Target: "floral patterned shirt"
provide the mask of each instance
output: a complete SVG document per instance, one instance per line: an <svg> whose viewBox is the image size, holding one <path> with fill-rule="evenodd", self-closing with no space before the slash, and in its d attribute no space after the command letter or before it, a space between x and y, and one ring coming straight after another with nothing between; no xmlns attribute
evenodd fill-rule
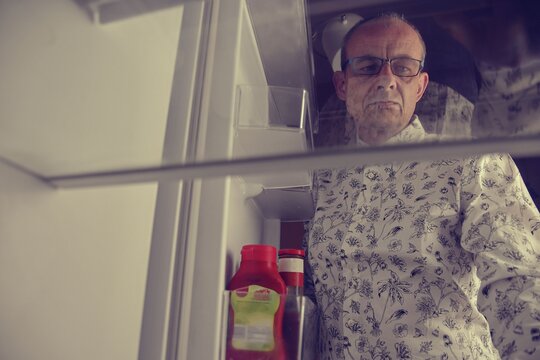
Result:
<svg viewBox="0 0 540 360"><path fill-rule="evenodd" d="M496 67L481 63L477 64L482 78L482 84L476 104L472 121L472 136L478 137L504 136L526 134L540 134L540 59L535 59L518 67Z"/></svg>
<svg viewBox="0 0 540 360"><path fill-rule="evenodd" d="M464 158L433 161L420 161L348 168L319 170L316 179L316 211L310 224L307 238L308 284L312 281L316 301L321 313L320 341L320 359L540 359L540 327L540 217L511 158L501 153ZM425 141L428 137L416 117L409 126L388 142Z"/></svg>

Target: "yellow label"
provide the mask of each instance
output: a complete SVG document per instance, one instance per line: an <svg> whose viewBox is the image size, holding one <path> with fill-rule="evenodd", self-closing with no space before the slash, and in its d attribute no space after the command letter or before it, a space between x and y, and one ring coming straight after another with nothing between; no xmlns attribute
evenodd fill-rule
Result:
<svg viewBox="0 0 540 360"><path fill-rule="evenodd" d="M256 285L250 285L250 286L234 290L231 294L231 305L233 310L234 316L232 343L233 348L240 350L267 351L272 351L275 345L274 332L274 317L279 307L280 301L280 296L276 291Z"/></svg>

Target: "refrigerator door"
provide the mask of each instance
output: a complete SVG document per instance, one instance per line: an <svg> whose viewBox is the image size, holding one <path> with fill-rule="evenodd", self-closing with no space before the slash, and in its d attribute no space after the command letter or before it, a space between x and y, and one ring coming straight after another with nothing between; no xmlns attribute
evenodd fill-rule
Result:
<svg viewBox="0 0 540 360"><path fill-rule="evenodd" d="M213 2L210 38L203 98L204 107L200 116L197 158L205 160L270 155L282 156L291 151L307 151L311 146L311 128L307 124L313 115L311 108L311 67L304 1L223 0ZM308 195L300 201L308 206L299 206L302 212L311 207L311 176L309 170L277 176L264 171L264 166L253 172L253 176L232 176L198 179L193 182L191 216L186 241L183 299L179 330L178 359L217 359L221 356L223 291L232 275L238 268L241 245L252 243L263 243L279 247L280 218L289 209L281 208L277 204L266 209L254 199L273 190L295 187L306 187L301 191ZM290 42L279 40L288 31Z"/></svg>

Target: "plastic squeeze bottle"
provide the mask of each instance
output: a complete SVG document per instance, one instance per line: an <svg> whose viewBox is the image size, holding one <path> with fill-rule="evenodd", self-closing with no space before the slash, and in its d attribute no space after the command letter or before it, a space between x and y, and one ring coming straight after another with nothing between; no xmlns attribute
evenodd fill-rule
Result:
<svg viewBox="0 0 540 360"><path fill-rule="evenodd" d="M266 245L244 245L241 251L241 265L229 283L228 288L231 292L230 297L226 360L286 360L282 334L282 327L284 304L282 300L286 293L286 286L279 274L277 264L277 251L275 247Z"/></svg>

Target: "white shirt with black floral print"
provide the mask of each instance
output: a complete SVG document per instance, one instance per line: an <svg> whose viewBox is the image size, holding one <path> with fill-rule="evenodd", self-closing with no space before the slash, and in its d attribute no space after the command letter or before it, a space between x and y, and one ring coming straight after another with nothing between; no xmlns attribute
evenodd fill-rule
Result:
<svg viewBox="0 0 540 360"><path fill-rule="evenodd" d="M472 133L474 137L508 136L540 133L540 59L534 59L517 67L497 67L479 63L478 67L482 80L478 98L475 105L474 115L472 121Z"/></svg>
<svg viewBox="0 0 540 360"><path fill-rule="evenodd" d="M514 163L508 155L492 154L460 159L419 161L318 171L316 179L316 212L310 224L307 240L308 254L308 283L313 280L315 297L321 313L320 349L321 359L540 359L540 267L540 216L529 195ZM388 142L395 143L426 140L426 134L416 117L408 127Z"/></svg>

